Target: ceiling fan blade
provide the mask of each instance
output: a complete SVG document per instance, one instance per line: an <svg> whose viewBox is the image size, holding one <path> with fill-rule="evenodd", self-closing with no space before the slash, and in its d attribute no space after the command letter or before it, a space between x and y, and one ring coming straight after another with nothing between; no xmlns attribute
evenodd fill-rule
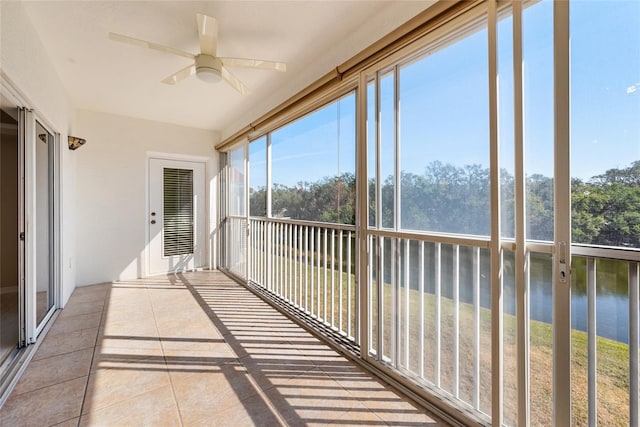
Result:
<svg viewBox="0 0 640 427"><path fill-rule="evenodd" d="M139 39L115 33L109 32L109 39L115 41L126 43L155 50L162 52L184 57L192 59L195 57L193 54L169 47L152 42Z"/></svg>
<svg viewBox="0 0 640 427"><path fill-rule="evenodd" d="M198 29L201 53L213 56L216 56L217 45L218 25L215 18L202 14L197 14Z"/></svg>
<svg viewBox="0 0 640 427"><path fill-rule="evenodd" d="M221 69L221 77L230 85L241 94L246 95L250 94L250 90L238 79L225 68L223 66Z"/></svg>
<svg viewBox="0 0 640 427"><path fill-rule="evenodd" d="M196 69L195 64L193 64L180 70L168 77L162 80L162 83L168 84L172 85L192 75L196 75Z"/></svg>
<svg viewBox="0 0 640 427"><path fill-rule="evenodd" d="M272 70L283 72L286 72L286 63L270 61L258 60L253 59L231 58L219 58L225 66L232 67L240 67L257 69Z"/></svg>

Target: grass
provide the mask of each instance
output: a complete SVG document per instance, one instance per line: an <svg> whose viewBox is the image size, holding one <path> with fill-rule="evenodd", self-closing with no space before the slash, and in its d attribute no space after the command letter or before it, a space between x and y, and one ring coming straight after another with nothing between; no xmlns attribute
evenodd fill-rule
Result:
<svg viewBox="0 0 640 427"><path fill-rule="evenodd" d="M418 290L400 288L397 297L401 300L396 302L397 316L393 318L390 308L394 302L391 285L384 284L384 300L382 353L394 360L390 331L394 330L399 334L396 339L398 350L397 366L420 382L436 383L436 296L428 293L422 295L424 318L420 318L420 294ZM299 272L304 264L286 257L273 257L281 273L272 285L272 289L351 335L355 336L356 314L355 275L351 275L351 301L348 296L346 267L341 271L324 268L324 260L310 259L310 265ZM450 394L457 393L460 400L473 405L474 383L474 310L471 304L459 303L458 389L454 391L454 305L452 299L440 297L440 350L439 387ZM597 351L598 424L610 426L627 425L629 409L628 345L598 336ZM552 425L552 329L551 324L530 320L530 405L531 425ZM505 312L503 319L504 402L503 407L504 420L507 425L517 425L516 353L516 317ZM587 334L572 329L572 425L587 425ZM491 311L482 307L479 311L480 324L479 349L479 407L482 412L491 413ZM371 319L372 350L377 351L378 314L374 312ZM304 282L306 276L309 285L302 285L297 293L284 284L293 279ZM376 282L371 291L372 307L377 307ZM423 342L425 348L420 348L420 322L424 322ZM351 317L350 328L347 332L347 316ZM342 301L342 325L340 321L340 301ZM333 290L330 285L332 276L334 281ZM423 350L423 365L419 367ZM325 318L325 295L327 314Z"/></svg>

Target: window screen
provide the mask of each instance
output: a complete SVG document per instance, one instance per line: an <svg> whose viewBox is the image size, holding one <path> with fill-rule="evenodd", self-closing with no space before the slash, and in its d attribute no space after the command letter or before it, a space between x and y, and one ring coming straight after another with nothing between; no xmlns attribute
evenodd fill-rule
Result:
<svg viewBox="0 0 640 427"><path fill-rule="evenodd" d="M164 192L164 235L163 250L164 256L184 255L193 253L194 237L193 175L193 171L188 169L164 168L163 176Z"/></svg>

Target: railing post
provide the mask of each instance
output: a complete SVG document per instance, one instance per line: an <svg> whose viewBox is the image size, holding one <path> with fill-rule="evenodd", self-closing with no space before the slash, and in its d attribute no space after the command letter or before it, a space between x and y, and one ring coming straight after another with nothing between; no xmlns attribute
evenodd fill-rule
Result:
<svg viewBox="0 0 640 427"><path fill-rule="evenodd" d="M640 264L637 262L628 262L628 286L629 308L629 385L629 417L629 426L638 426L640 422L639 419L639 364L638 351L639 341L639 327L638 310L639 300L638 289L640 285Z"/></svg>
<svg viewBox="0 0 640 427"><path fill-rule="evenodd" d="M587 294L588 306L587 315L588 323L587 327L588 341L588 418L589 427L597 425L597 355L596 351L597 347L596 314L596 265L594 257L587 257Z"/></svg>

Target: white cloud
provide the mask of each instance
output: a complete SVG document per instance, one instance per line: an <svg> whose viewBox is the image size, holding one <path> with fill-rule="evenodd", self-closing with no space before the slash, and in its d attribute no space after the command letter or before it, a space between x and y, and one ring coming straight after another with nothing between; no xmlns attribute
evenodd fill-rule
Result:
<svg viewBox="0 0 640 427"><path fill-rule="evenodd" d="M627 88L626 92L627 94L631 94L635 92L639 89L640 89L640 83L636 83L635 85L632 85Z"/></svg>

